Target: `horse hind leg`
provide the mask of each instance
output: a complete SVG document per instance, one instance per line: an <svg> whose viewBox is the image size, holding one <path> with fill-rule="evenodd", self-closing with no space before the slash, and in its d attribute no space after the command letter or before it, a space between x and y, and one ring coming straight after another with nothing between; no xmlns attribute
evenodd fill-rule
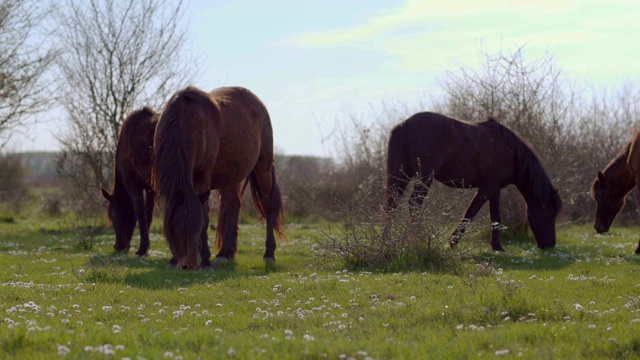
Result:
<svg viewBox="0 0 640 360"><path fill-rule="evenodd" d="M640 240L639 240L637 249L635 250L635 254L640 255Z"/></svg>
<svg viewBox="0 0 640 360"><path fill-rule="evenodd" d="M215 260L216 263L225 263L234 258L237 251L238 221L241 205L238 186L234 186L220 190L220 206L217 230L217 235L216 243L219 251Z"/></svg>
<svg viewBox="0 0 640 360"><path fill-rule="evenodd" d="M204 225L201 232L200 249L201 262L200 269L205 270L213 270L213 268L210 260L211 252L208 243L208 235L207 233L210 221L209 216L209 212L208 195L203 205L204 209Z"/></svg>
<svg viewBox="0 0 640 360"><path fill-rule="evenodd" d="M279 233L282 238L284 236L282 228L282 202L279 187L276 180L273 165L265 168L256 167L249 177L252 193L256 206L265 218L267 223L265 246L265 252L263 256L264 261L268 263L275 263L275 251L277 246L275 240L274 231Z"/></svg>
<svg viewBox="0 0 640 360"><path fill-rule="evenodd" d="M409 199L409 207L411 220L413 224L419 224L419 212L423 205L423 203L428 194L431 185L434 178L430 176L424 179L418 179L414 186L413 191Z"/></svg>
<svg viewBox="0 0 640 360"><path fill-rule="evenodd" d="M411 179L405 175L397 176L392 175L388 175L387 182L385 188L384 203L385 201L384 210L385 214L391 215L398 207L399 201L403 194Z"/></svg>

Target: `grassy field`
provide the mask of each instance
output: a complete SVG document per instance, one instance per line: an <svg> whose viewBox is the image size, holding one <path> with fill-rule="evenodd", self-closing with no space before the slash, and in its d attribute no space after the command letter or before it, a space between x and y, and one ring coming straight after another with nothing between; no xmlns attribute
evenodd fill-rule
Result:
<svg viewBox="0 0 640 360"><path fill-rule="evenodd" d="M56 220L19 218L0 223L0 309L5 313L0 328L0 358L48 359L53 358L94 359L104 358L127 359L311 359L514 358L640 358L640 257L633 255L640 229L615 226L610 234L596 235L589 224L561 226L556 250L539 252L532 239L504 239L506 254L491 254L488 244L465 260L475 264L470 271L460 274L426 272L388 273L350 271L323 263L313 251L314 242L321 240L327 224L288 224L289 242L278 247L276 264L267 268L262 260L264 228L258 224L241 225L237 262L211 272L188 272L165 269L170 253L159 231L159 221L154 222L150 257L112 256L113 236L111 230L97 236L95 244L86 244Z"/></svg>

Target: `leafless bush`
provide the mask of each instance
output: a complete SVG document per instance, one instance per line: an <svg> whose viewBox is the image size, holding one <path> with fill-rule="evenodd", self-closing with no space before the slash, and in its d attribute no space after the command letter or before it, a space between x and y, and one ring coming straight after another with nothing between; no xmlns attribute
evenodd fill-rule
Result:
<svg viewBox="0 0 640 360"><path fill-rule="evenodd" d="M58 217L62 215L63 211L63 206L64 206L62 197L58 194L45 194L42 198L42 204L40 210L44 214L49 217Z"/></svg>
<svg viewBox="0 0 640 360"><path fill-rule="evenodd" d="M0 154L0 202L6 206L7 210L13 213L19 213L28 195L28 187L26 183L27 170L21 161L20 156L13 154Z"/></svg>
<svg viewBox="0 0 640 360"><path fill-rule="evenodd" d="M337 213L339 220L329 227L318 240L315 249L320 260L352 269L362 269L388 271L406 271L417 270L457 272L463 268L465 263L463 255L467 254L484 245L477 235L481 233L486 234L483 230L489 227L478 222L469 224L461 241L454 250L449 248L449 239L460 219L459 201L440 189L430 196L430 205L417 209L410 209L406 201L400 201L401 205L395 210L392 216L383 216L380 212L380 198L370 196L382 192L380 184L365 184L354 196L355 201ZM465 196L464 191L457 193L457 198Z"/></svg>
<svg viewBox="0 0 640 360"><path fill-rule="evenodd" d="M328 176L333 170L334 162L328 159L306 156L291 156L289 157L279 156L276 162L278 178L284 196L283 200L288 219L299 219L304 218L308 219L326 216L328 212L321 193Z"/></svg>

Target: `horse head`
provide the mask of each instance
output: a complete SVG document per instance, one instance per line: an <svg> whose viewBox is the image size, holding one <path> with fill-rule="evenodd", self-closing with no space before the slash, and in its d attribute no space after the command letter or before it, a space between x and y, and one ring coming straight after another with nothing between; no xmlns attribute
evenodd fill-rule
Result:
<svg viewBox="0 0 640 360"><path fill-rule="evenodd" d="M527 209L527 217L529 225L537 242L537 246L542 249L554 248L556 243L555 221L557 216L562 208L562 200L557 190L553 190L552 195L547 198L547 200L540 203L532 204L528 204Z"/></svg>
<svg viewBox="0 0 640 360"><path fill-rule="evenodd" d="M129 249L131 240L136 224L136 219L132 202L128 196L124 196L118 197L111 194L106 189L101 189L102 194L105 199L108 200L107 215L113 226L116 236L116 241L114 247L115 251L126 251Z"/></svg>
<svg viewBox="0 0 640 360"><path fill-rule="evenodd" d="M612 187L616 184L611 184L607 177L601 172L598 173L591 187L591 194L596 202L596 206L594 220L594 228L599 233L604 233L608 231L611 225L624 204L624 197L613 196L612 191Z"/></svg>

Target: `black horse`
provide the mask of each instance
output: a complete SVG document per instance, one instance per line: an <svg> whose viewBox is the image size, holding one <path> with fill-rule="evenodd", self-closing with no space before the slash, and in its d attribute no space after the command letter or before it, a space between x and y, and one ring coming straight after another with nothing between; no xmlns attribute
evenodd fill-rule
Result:
<svg viewBox="0 0 640 360"><path fill-rule="evenodd" d="M467 123L436 113L424 112L413 115L392 130L388 146L387 171L385 194L385 209L388 214L396 208L398 199L410 181L415 177L419 178L410 197L410 203L413 208L421 207L433 179L451 187L478 189L465 213L464 218L453 234L449 244L454 247L465 230L465 225L472 220L488 200L490 205L490 216L492 224L500 223L499 201L501 188L513 184L520 191L527 205L527 220L540 249L553 248L556 242L555 220L563 204L557 190L553 186L541 163L531 148L509 129L490 117L479 123ZM500 241L498 229L495 225L490 238L493 251L503 251Z"/></svg>

